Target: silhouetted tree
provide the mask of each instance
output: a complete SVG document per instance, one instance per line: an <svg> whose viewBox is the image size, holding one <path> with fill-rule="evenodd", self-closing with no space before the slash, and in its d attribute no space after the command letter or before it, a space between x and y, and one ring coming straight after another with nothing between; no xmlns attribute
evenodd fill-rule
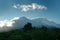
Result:
<svg viewBox="0 0 60 40"><path fill-rule="evenodd" d="M32 28L32 24L30 23L28 23L24 25L24 29L27 30L31 30Z"/></svg>

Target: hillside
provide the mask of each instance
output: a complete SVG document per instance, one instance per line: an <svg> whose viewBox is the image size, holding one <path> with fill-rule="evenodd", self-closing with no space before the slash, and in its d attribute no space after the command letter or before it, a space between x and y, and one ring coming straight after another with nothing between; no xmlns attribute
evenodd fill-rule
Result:
<svg viewBox="0 0 60 40"><path fill-rule="evenodd" d="M32 27L32 24L28 23L23 27L25 28L12 30L8 32L0 32L0 40L60 40L60 28L48 28L44 26L43 26L40 28Z"/></svg>

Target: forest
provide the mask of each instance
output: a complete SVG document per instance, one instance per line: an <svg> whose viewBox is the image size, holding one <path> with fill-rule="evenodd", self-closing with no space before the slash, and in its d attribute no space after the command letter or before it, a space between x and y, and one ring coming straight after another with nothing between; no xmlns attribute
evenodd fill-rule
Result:
<svg viewBox="0 0 60 40"><path fill-rule="evenodd" d="M60 28L54 28L56 27L52 28L54 27L50 28L45 27L47 26L41 25L43 26L39 28L35 27L32 27L32 24L30 23L28 23L24 25L24 28L12 30L7 32L0 32L0 40L60 40Z"/></svg>

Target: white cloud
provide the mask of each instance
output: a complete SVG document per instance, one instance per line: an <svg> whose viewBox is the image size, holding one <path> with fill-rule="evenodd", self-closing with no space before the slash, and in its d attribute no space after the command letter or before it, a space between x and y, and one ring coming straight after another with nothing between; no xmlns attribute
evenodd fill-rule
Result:
<svg viewBox="0 0 60 40"><path fill-rule="evenodd" d="M7 21L3 20L5 21L0 21L0 28L5 27L3 26L9 27L13 26L14 21Z"/></svg>
<svg viewBox="0 0 60 40"><path fill-rule="evenodd" d="M14 17L13 19L9 20L0 21L0 32L3 31L10 31L8 30L13 29L13 26L15 25L12 25L16 22L14 21L19 19L19 17Z"/></svg>
<svg viewBox="0 0 60 40"><path fill-rule="evenodd" d="M0 27L2 27L6 24L5 23L4 21L0 21Z"/></svg>
<svg viewBox="0 0 60 40"><path fill-rule="evenodd" d="M17 6L15 4L11 7L17 8Z"/></svg>
<svg viewBox="0 0 60 40"><path fill-rule="evenodd" d="M19 17L14 17L14 18L8 21L9 20L0 21L0 27L4 27L5 26L9 27L13 26L13 23L16 23L14 21L19 19Z"/></svg>
<svg viewBox="0 0 60 40"><path fill-rule="evenodd" d="M40 5L36 3L32 3L31 5L27 4L29 5L25 5L15 4L14 3L13 8L21 9L21 11L27 12L26 11L39 9L40 10L46 10L48 8L44 5Z"/></svg>

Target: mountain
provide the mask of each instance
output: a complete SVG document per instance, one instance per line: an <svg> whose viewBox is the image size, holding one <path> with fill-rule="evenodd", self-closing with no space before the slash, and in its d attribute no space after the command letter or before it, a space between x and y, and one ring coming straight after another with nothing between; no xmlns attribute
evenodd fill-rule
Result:
<svg viewBox="0 0 60 40"><path fill-rule="evenodd" d="M58 24L52 21L50 21L45 18L39 18L33 19L29 19L25 17L22 17L17 20L13 20L15 21L14 26L14 27L19 28L23 28L24 25L28 23L28 22L32 24L33 27L41 27L43 25L49 27L59 27L60 24Z"/></svg>
<svg viewBox="0 0 60 40"><path fill-rule="evenodd" d="M15 28L23 28L24 25L30 21L30 20L25 17L22 17L17 20L13 20L16 22L13 24Z"/></svg>
<svg viewBox="0 0 60 40"><path fill-rule="evenodd" d="M31 23L33 27L40 27L45 26L49 28L55 27L59 28L60 28L59 25L60 27L60 24L58 24L52 21L50 21L45 18L41 18L29 19L25 17L19 17L21 18L16 19L18 18L15 18L9 22L11 25L12 21L13 23L14 21L13 26L10 27L5 25L6 26L0 27L0 32L4 31L2 32L6 31L10 31L11 30L23 28L25 24L30 23Z"/></svg>

